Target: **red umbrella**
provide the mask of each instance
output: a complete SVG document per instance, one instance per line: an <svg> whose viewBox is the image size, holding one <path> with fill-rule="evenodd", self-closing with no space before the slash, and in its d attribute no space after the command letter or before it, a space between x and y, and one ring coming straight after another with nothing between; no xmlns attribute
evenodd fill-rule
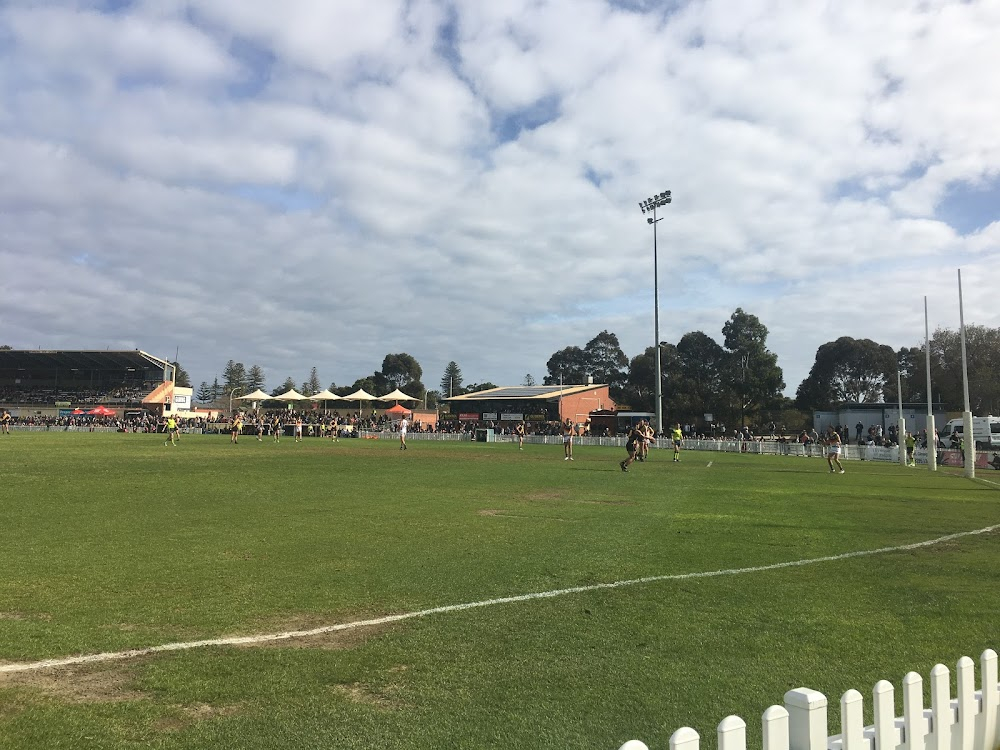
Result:
<svg viewBox="0 0 1000 750"><path fill-rule="evenodd" d="M71 413L73 415L81 415L85 414L84 410L79 408L75 408Z"/></svg>
<svg viewBox="0 0 1000 750"><path fill-rule="evenodd" d="M103 416L110 416L115 415L116 411L104 406L99 406L87 412L88 415Z"/></svg>

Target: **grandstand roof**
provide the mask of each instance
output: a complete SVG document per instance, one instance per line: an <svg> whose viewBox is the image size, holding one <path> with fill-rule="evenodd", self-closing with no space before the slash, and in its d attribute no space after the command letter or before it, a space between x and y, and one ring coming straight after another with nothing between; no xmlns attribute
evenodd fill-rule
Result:
<svg viewBox="0 0 1000 750"><path fill-rule="evenodd" d="M586 385L542 386L515 386L501 387L469 393L443 399L443 401L454 401L458 402L467 401L494 400L531 400L546 401L601 388L606 388L607 384L590 384Z"/></svg>
<svg viewBox="0 0 1000 750"><path fill-rule="evenodd" d="M98 350L0 350L0 369L7 370L26 369L49 370L126 370L130 369L145 370L153 367L161 369L169 365L167 361L137 349L124 351Z"/></svg>

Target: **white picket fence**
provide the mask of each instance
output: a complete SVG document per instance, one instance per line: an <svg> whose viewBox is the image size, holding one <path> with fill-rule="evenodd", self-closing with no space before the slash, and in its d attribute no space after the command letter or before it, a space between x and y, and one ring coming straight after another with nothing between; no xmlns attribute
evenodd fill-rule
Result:
<svg viewBox="0 0 1000 750"><path fill-rule="evenodd" d="M925 709L923 703L923 681L919 674L910 671L902 680L903 717L895 717L893 684L880 680L873 689L873 725L865 727L863 719L863 696L856 690L849 690L841 697L841 733L829 736L827 716L828 700L822 693L806 688L793 689L784 695L784 706L770 706L762 716L762 750L996 750L1000 745L1000 690L997 653L989 648L981 656L981 690L975 690L975 666L973 660L964 656L958 660L956 674L957 698L951 698L950 670L942 664L935 665L930 674L931 708ZM728 716L717 727L718 750L747 750L746 722L738 716ZM681 727L669 738L670 750L699 750L700 736L693 728ZM650 750L641 741L631 740L618 750Z"/></svg>

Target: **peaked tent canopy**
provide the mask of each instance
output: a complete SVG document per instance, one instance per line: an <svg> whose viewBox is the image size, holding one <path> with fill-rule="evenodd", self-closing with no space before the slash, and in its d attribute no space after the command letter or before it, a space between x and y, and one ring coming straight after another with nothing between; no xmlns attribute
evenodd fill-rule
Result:
<svg viewBox="0 0 1000 750"><path fill-rule="evenodd" d="M237 397L237 400L244 400L257 401L270 400L276 398L258 388L257 390L244 396Z"/></svg>
<svg viewBox="0 0 1000 750"><path fill-rule="evenodd" d="M95 408L88 411L87 412L88 415L102 416L111 416L116 414L116 411L102 405L100 405Z"/></svg>
<svg viewBox="0 0 1000 750"><path fill-rule="evenodd" d="M392 392L383 396L379 397L379 400L386 401L412 401L416 402L421 400L420 399L409 396L401 391L397 388Z"/></svg>
<svg viewBox="0 0 1000 750"><path fill-rule="evenodd" d="M341 398L344 400L365 401L381 400L376 397L368 393L363 389L359 389L353 393Z"/></svg>
<svg viewBox="0 0 1000 750"><path fill-rule="evenodd" d="M293 388L277 396L269 397L277 400L286 401L294 401L307 399L307 397L299 393Z"/></svg>
<svg viewBox="0 0 1000 750"><path fill-rule="evenodd" d="M394 415L405 415L412 414L411 410L398 404L386 410L386 414Z"/></svg>
<svg viewBox="0 0 1000 750"><path fill-rule="evenodd" d="M324 389L323 391L308 397L310 400L317 401L323 401L342 400L343 397L333 393L328 389Z"/></svg>

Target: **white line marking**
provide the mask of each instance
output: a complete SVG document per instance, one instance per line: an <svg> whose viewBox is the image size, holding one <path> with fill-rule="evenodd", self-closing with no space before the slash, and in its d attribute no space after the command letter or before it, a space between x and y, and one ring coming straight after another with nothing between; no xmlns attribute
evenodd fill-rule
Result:
<svg viewBox="0 0 1000 750"><path fill-rule="evenodd" d="M713 461L709 461L706 467L706 468L710 468L713 464Z"/></svg>
<svg viewBox="0 0 1000 750"><path fill-rule="evenodd" d="M750 567L690 573L651 576L608 583L595 584L438 607L366 620L343 623L306 630L290 631L279 633L172 643L123 651L44 660L30 663L15 663L0 665L0 673L14 673L49 668L127 659L163 652L180 651L212 646L247 645L314 636L328 633L381 625L416 618L502 604L506 604L648 583L726 576L768 571L922 548L964 537L984 534L1000 529L1000 523L976 530L960 532L917 543L850 552L822 557Z"/></svg>

